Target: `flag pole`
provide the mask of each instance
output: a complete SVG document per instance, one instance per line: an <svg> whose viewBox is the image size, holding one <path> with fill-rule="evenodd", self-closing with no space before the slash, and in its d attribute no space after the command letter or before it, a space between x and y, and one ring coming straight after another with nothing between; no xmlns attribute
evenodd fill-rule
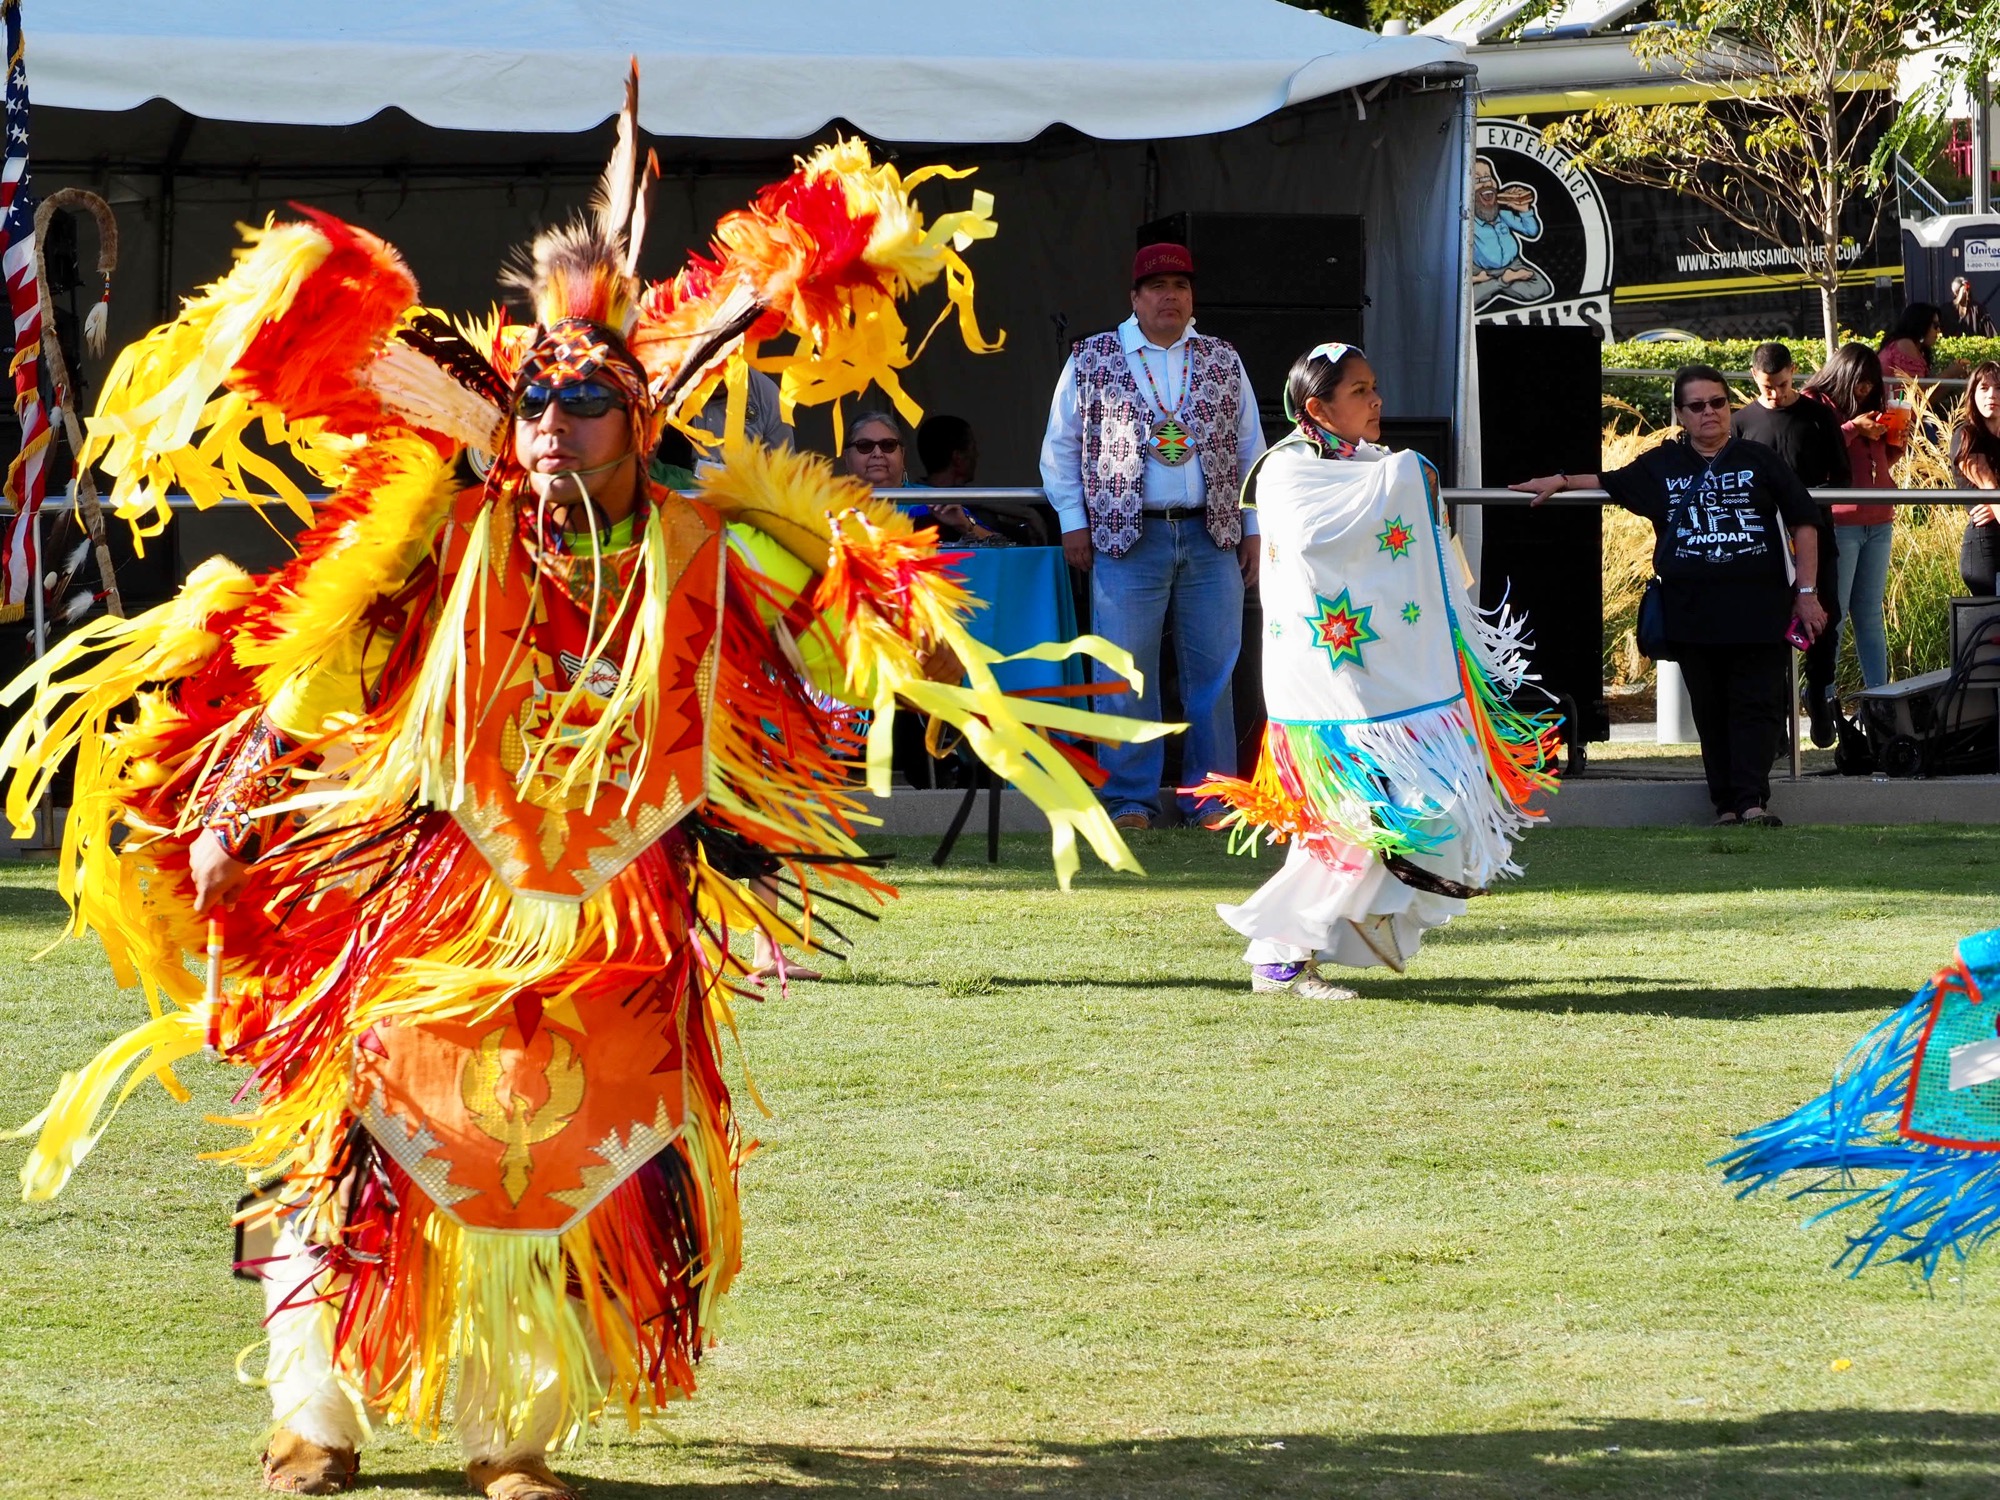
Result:
<svg viewBox="0 0 2000 1500"><path fill-rule="evenodd" d="M32 602L34 656L38 662L46 653L47 627L41 516L38 508L26 518L29 529L28 548L30 571L28 586Z"/></svg>

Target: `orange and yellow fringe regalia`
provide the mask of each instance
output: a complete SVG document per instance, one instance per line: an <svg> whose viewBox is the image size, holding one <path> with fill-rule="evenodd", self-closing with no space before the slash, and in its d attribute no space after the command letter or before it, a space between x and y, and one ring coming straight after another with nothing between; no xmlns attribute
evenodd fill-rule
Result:
<svg viewBox="0 0 2000 1500"><path fill-rule="evenodd" d="M199 503L282 500L310 522L292 562L259 576L212 558L160 609L81 627L4 695L31 701L3 747L8 815L22 831L63 762L76 768L59 878L77 930L100 934L120 985L141 987L153 1017L64 1081L36 1122L26 1197L51 1199L98 1138L106 1112L148 1076L185 1099L172 1065L209 1049L249 1073L226 1160L264 1190L242 1217L311 1247L312 1280L285 1293L327 1318L332 1373L360 1406L435 1433L454 1365L517 1439L556 1401L558 1442L612 1407L636 1417L694 1386L693 1369L740 1256L736 1174L744 1149L718 1062L744 927L796 945L818 941L817 901L889 896L857 841L869 792L887 795L891 723L900 703L942 721L1050 816L1060 879L1077 869L1079 837L1116 869L1138 868L1091 794L1076 739L1124 739L1160 729L1003 694L965 622L973 604L925 531L819 461L729 440L692 499L648 484L630 543L576 557L538 523L508 426L520 382L582 370L629 385L638 452L726 388L736 435L749 364L776 372L788 404L887 389L912 358L896 302L940 278L967 343L984 350L962 249L995 231L988 195L927 224L911 191L946 167L901 176L852 141L824 148L719 226L710 250L669 281L641 286L635 271L654 162L638 163L633 93L592 219L541 236L522 273L536 323L456 322L425 306L397 253L374 236L320 213L251 230L232 270L119 357L91 426L87 457L114 476L117 511L145 533L163 525L170 488ZM250 863L248 887L221 917L221 985L204 987L189 845L205 829ZM280 446L331 493L317 508L266 451ZM1084 652L1129 675L1117 649L1090 638L1033 654ZM786 881L788 919L750 891L774 876Z"/></svg>

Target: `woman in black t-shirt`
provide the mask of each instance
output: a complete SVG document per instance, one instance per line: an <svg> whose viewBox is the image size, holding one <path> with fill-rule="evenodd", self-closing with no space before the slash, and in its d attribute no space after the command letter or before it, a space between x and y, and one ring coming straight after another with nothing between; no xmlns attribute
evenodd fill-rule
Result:
<svg viewBox="0 0 2000 1500"><path fill-rule="evenodd" d="M2000 490L2000 363L1989 361L1977 365L1969 377L1962 403L1953 421L1949 454L1956 488ZM2000 592L1995 573L2000 570L2000 499L1993 504L1972 504L1961 546L1960 571L1967 590L1975 596L1992 596Z"/></svg>
<svg viewBox="0 0 2000 1500"><path fill-rule="evenodd" d="M1614 502L1652 521L1656 530L1654 567L1665 618L1665 657L1680 664L1696 724L1708 786L1720 823L1778 824L1769 810L1769 770L1783 737L1789 695L1787 630L1808 642L1826 627L1827 615L1816 598L1818 504L1781 457L1760 443L1730 437L1729 392L1722 373L1707 366L1685 366L1676 373L1674 402L1683 435L1602 476L1558 474L1512 486L1543 500L1566 489L1605 488Z"/></svg>

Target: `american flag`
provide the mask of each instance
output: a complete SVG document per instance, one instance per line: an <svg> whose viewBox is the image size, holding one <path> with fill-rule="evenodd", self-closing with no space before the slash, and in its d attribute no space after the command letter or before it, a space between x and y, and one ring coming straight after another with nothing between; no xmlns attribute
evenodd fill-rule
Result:
<svg viewBox="0 0 2000 1500"><path fill-rule="evenodd" d="M19 0L1 0L7 59L4 157L0 157L0 275L4 275L12 316L14 353L9 369L14 388L14 406L21 428L21 449L6 473L3 495L13 508L4 557L4 598L6 605L21 606L35 585L30 537L45 491L50 431L49 415L40 394L42 328L34 237L34 201L28 181L29 104Z"/></svg>

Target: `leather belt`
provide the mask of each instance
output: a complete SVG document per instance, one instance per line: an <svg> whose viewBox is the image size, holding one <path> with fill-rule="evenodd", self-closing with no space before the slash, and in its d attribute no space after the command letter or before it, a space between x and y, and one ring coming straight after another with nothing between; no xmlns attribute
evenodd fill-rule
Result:
<svg viewBox="0 0 2000 1500"><path fill-rule="evenodd" d="M1141 511L1144 516L1165 519L1174 519L1206 516L1207 507L1205 503L1200 505L1188 505L1159 508L1146 508Z"/></svg>
<svg viewBox="0 0 2000 1500"><path fill-rule="evenodd" d="M1402 883L1414 889L1458 900L1468 900L1487 894L1487 889L1456 882L1423 869L1402 855L1386 854L1381 857L1389 872Z"/></svg>

